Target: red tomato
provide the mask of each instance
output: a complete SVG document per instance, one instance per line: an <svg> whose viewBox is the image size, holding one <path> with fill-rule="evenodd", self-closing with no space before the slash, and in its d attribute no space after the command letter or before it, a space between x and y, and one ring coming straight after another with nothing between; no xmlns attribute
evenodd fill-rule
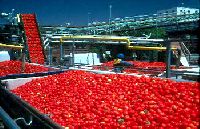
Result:
<svg viewBox="0 0 200 129"><path fill-rule="evenodd" d="M109 74L97 74L76 70L66 72L56 75L51 75L47 77L34 80L12 91L41 112L45 114L50 114L50 118L64 127L77 128L145 128L199 128L199 101L195 100L199 99L199 82L175 82L170 80L155 78L138 77L125 75L115 74L107 75Z"/></svg>

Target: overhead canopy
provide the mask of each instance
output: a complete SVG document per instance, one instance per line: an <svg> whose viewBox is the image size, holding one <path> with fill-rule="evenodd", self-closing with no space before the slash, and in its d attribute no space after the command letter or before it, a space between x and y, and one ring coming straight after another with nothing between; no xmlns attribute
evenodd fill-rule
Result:
<svg viewBox="0 0 200 129"><path fill-rule="evenodd" d="M152 42L162 42L165 40L161 39L145 39L141 38L131 39L128 37L111 36L97 35L98 36L94 35L80 35L72 36L74 35L71 35L67 36L62 36L60 39L60 43L66 43L66 40L70 40L76 42L74 41L80 40L85 41L87 40L92 41L90 40L95 41L105 41L100 43L107 44L109 44L109 42L113 44L113 42L119 43L120 42L125 42L127 46L128 49L141 50L156 50L165 51L166 49L166 47L156 47L140 46L134 46L134 43L131 42L137 41L138 42L140 41L145 42L143 41ZM172 50L176 50L178 48L172 48ZM83 41L82 43L84 43Z"/></svg>

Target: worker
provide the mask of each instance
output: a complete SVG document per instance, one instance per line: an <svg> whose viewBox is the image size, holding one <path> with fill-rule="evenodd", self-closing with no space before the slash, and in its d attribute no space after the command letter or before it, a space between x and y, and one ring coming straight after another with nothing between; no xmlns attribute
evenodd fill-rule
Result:
<svg viewBox="0 0 200 129"><path fill-rule="evenodd" d="M125 66L135 66L131 63L126 61L123 61L124 57L124 54L120 53L121 54L118 54L116 59L114 59L114 65L113 63L114 68L114 72L121 73L123 72Z"/></svg>

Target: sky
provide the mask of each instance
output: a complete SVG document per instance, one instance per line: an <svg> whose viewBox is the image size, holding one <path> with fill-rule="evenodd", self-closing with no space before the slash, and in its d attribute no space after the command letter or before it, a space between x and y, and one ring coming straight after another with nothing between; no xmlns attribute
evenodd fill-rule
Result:
<svg viewBox="0 0 200 129"><path fill-rule="evenodd" d="M200 8L200 0L0 0L0 12L7 12L5 13L11 12L12 9L15 9L15 13L35 13L38 21L40 25L65 25L70 22L71 26L80 26L87 25L88 21L93 22L97 21L101 22L105 21L106 23L109 19L109 14L110 10L109 6L112 5L111 14L111 18L120 18L141 15L155 14L158 10L169 9L173 7L181 6L195 8Z"/></svg>

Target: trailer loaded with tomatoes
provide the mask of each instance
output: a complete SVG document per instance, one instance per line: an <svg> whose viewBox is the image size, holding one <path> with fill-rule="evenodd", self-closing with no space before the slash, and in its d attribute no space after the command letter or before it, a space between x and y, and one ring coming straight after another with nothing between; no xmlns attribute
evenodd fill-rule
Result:
<svg viewBox="0 0 200 129"><path fill-rule="evenodd" d="M92 129L105 128L182 128L199 128L199 111L200 107L199 100L199 82L177 82L169 79L155 78L142 76L140 77L123 74L101 74L78 70L68 70L63 73L55 74L35 79L12 90L9 90L1 86L1 102L6 103L5 97L10 102L6 104L1 104L1 106L9 112L11 118L13 118L18 125L23 125L22 128L71 128L69 129L78 128L88 128ZM19 118L26 120L20 122Z"/></svg>

